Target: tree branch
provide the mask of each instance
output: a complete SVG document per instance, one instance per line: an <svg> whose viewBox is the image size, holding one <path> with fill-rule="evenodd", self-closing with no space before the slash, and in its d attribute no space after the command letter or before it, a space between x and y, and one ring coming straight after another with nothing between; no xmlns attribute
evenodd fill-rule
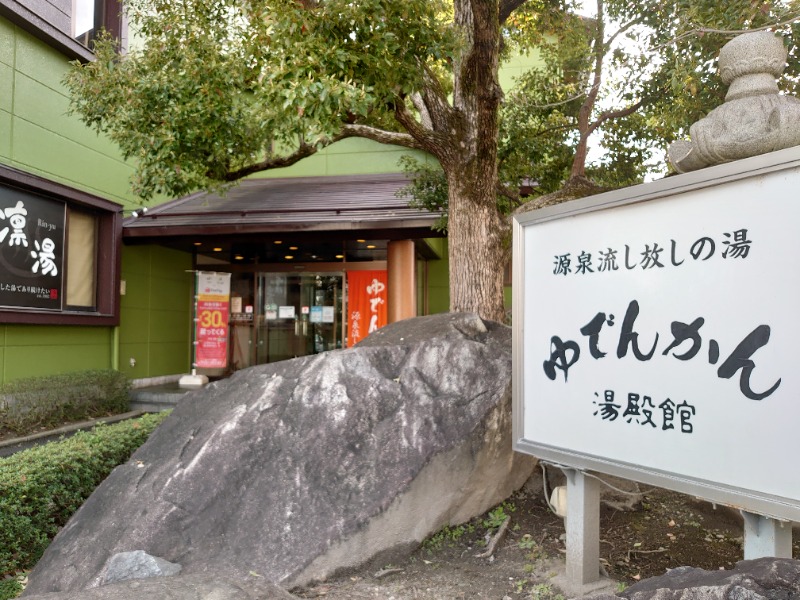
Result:
<svg viewBox="0 0 800 600"><path fill-rule="evenodd" d="M420 121L422 126L428 129L433 129L433 124L429 110L425 103L421 94L417 92L410 95L410 99L420 116Z"/></svg>
<svg viewBox="0 0 800 600"><path fill-rule="evenodd" d="M515 10L524 4L528 0L503 0L500 2L499 13L499 23L503 24L513 12Z"/></svg>
<svg viewBox="0 0 800 600"><path fill-rule="evenodd" d="M781 21L760 27L748 29L736 30L729 30L701 27L690 30L654 48L655 52L691 36L701 36L707 34L716 34L733 36L746 33L769 30L774 28L792 24L800 19L800 13L796 13Z"/></svg>
<svg viewBox="0 0 800 600"><path fill-rule="evenodd" d="M595 131L603 122L628 116L632 114L645 104L645 100L640 100L630 106L616 111L605 111L599 115L597 119L592 123L589 129L590 133Z"/></svg>
<svg viewBox="0 0 800 600"><path fill-rule="evenodd" d="M301 142L297 150L290 154L285 156L269 157L263 161L252 164L229 172L225 175L224 180L230 182L238 180L251 174L266 170L290 166L309 156L315 154L318 150L317 146ZM336 136L324 146L343 138Z"/></svg>
<svg viewBox="0 0 800 600"><path fill-rule="evenodd" d="M380 129L374 127L358 124L348 124L344 126L339 138L360 137L372 140L380 143L391 144L413 149L423 150L424 146L411 135L407 133L394 132ZM421 127L413 118L409 113L409 118L417 124L417 127Z"/></svg>
<svg viewBox="0 0 800 600"><path fill-rule="evenodd" d="M422 64L424 85L421 91L421 95L429 114L431 118L431 123L429 129L433 131L442 131L450 128L453 111L447 99L447 95L444 91L439 80L428 64Z"/></svg>

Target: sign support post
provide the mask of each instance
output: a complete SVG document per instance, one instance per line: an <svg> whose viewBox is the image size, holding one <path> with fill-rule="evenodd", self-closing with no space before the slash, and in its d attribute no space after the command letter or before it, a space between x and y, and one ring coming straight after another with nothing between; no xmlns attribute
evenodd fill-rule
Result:
<svg viewBox="0 0 800 600"><path fill-rule="evenodd" d="M761 515L742 510L741 513L744 520L744 559L747 560L765 557L792 558L792 529L791 524Z"/></svg>
<svg viewBox="0 0 800 600"><path fill-rule="evenodd" d="M599 518L600 499L599 494L599 482L595 478L587 476L584 472L574 469L564 469L567 481L567 513L565 521L566 529L566 578L571 585L578 587L593 583L600 579L599 562L599 537L600 533Z"/></svg>

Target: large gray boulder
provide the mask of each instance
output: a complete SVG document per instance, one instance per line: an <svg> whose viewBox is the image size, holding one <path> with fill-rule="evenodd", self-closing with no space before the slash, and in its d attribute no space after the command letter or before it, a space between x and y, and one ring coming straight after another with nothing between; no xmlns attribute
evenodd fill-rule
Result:
<svg viewBox="0 0 800 600"><path fill-rule="evenodd" d="M390 561L393 552L408 551L436 529L478 516L523 484L533 468L533 459L511 451L511 329L468 314L448 314L405 321L383 328L358 347L248 369L188 396L126 464L115 469L54 540L30 577L27 595L96 587L107 559L118 553L139 550L183 566L182 574L223 573L243 579L253 573L289 588L324 578L337 570L375 560Z"/></svg>
<svg viewBox="0 0 800 600"><path fill-rule="evenodd" d="M664 575L647 579L632 586L617 595L608 594L593 596L591 600L619 600L623 598L627 600L786 600L799 597L800 591L800 561L791 559L761 558L737 562L735 569L710 571L691 567L682 567L670 570Z"/></svg>
<svg viewBox="0 0 800 600"><path fill-rule="evenodd" d="M241 581L229 576L196 574L183 576L160 577L153 579L139 579L106 585L93 589L68 592L56 592L32 596L28 596L29 600L297 600L297 598L276 585L251 576Z"/></svg>

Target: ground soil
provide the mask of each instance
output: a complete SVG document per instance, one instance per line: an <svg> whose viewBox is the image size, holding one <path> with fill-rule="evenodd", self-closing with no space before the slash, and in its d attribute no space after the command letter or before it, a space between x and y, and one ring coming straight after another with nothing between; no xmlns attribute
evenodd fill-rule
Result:
<svg viewBox="0 0 800 600"><path fill-rule="evenodd" d="M372 565L305 588L291 590L301 598L324 598L328 600L456 600L479 599L510 600L564 600L556 575L563 570L565 549L563 520L549 510L537 481L532 481L505 503L503 513L511 517L506 536L489 557L479 557L494 531L489 514L472 521L461 529L451 529L431 538L409 558L390 565ZM712 570L730 568L742 558L742 522L735 511L670 491L641 487L642 494L627 508L605 504L601 508L601 565L613 582L611 591L620 590L642 579L662 574L668 569L686 565ZM797 558L798 542L793 547Z"/></svg>

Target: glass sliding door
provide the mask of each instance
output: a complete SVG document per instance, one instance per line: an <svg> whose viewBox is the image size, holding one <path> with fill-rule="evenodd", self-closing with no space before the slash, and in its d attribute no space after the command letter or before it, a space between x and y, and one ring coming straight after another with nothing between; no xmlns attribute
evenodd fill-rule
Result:
<svg viewBox="0 0 800 600"><path fill-rule="evenodd" d="M255 330L256 346L254 359L257 365L312 354L343 347L344 332L343 321L343 275L339 273L258 273L257 278L257 309Z"/></svg>

